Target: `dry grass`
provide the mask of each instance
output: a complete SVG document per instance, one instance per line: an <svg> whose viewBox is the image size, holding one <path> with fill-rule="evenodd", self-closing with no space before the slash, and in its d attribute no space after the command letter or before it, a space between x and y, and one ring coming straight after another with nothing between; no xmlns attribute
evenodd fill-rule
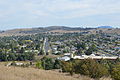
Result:
<svg viewBox="0 0 120 80"><path fill-rule="evenodd" d="M102 30L103 33L115 33L120 34L120 28L118 29L109 29L101 28L97 28L99 29L95 29L89 30L91 33L96 34L96 31Z"/></svg>
<svg viewBox="0 0 120 80"><path fill-rule="evenodd" d="M114 80L112 78L108 77L103 77L98 80Z"/></svg>
<svg viewBox="0 0 120 80"><path fill-rule="evenodd" d="M77 78L69 76L66 76L65 74L54 71L48 71L37 69L32 68L28 68L14 67L7 67L2 65L2 67L0 64L0 80L90 80L90 78L85 77Z"/></svg>
<svg viewBox="0 0 120 80"><path fill-rule="evenodd" d="M37 34L35 33L20 33L20 31L35 31L31 28L27 28L29 29L17 29L9 30L3 33L0 33L0 37L6 36L10 36L14 35L15 36L19 36L32 35ZM96 29L87 30L85 31L89 31L93 34L96 34L96 31L102 30L104 33L115 33L120 34L120 28L118 29L107 29L103 28L105 29L101 28ZM81 30L70 30L72 31L68 30L61 30L55 29L57 30L46 31L48 32L52 32L65 33L69 33L80 32L84 32L84 30L79 31Z"/></svg>
<svg viewBox="0 0 120 80"><path fill-rule="evenodd" d="M70 30L72 31L64 30L53 30L49 32L53 32L56 33L54 32L63 33L69 33L80 32L80 30L72 30L74 31Z"/></svg>
<svg viewBox="0 0 120 80"><path fill-rule="evenodd" d="M69 74L65 73L59 73L59 71L57 70L43 70L32 68L27 68L17 67L9 66L11 67L3 66L8 63L10 62L0 62L0 80L95 80L90 78L89 77L77 75L78 74L74 74L74 76L70 76ZM108 77L109 78L104 77L98 80L112 80L112 79Z"/></svg>

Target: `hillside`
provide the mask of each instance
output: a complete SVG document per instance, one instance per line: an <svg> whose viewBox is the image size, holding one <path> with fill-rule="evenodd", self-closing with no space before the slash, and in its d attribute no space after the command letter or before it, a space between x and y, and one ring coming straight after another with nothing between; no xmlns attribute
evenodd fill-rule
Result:
<svg viewBox="0 0 120 80"><path fill-rule="evenodd" d="M110 26L104 26L97 28L84 28L76 27L72 28L74 27L59 26L48 26L50 27L46 27L32 28L20 29L16 29L4 31L0 32L0 36L10 36L15 35L13 36L24 35L38 34L41 33L53 32L66 33L70 33L79 32L88 31L92 33L96 33L96 31L102 30L102 32L107 33L115 33L120 34L120 29L111 28Z"/></svg>
<svg viewBox="0 0 120 80"><path fill-rule="evenodd" d="M114 34L115 33L120 34L120 28L116 29L118 28L97 28L89 31L93 32L91 33L96 33L96 31L102 31L102 33L110 33Z"/></svg>
<svg viewBox="0 0 120 80"><path fill-rule="evenodd" d="M48 71L37 69L31 68L27 68L13 67L0 66L0 80L90 80L90 78L85 77L75 78L68 75L65 75L65 74L54 71Z"/></svg>
<svg viewBox="0 0 120 80"><path fill-rule="evenodd" d="M31 35L31 34L46 33L46 32L57 32L57 31L63 33L63 32L67 32L68 34L69 32L76 32L77 31L77 32L80 32L81 30L89 30L89 29L80 28L78 27L78 28L65 27L65 26L49 26L49 27L39 27L39 28L13 29L13 30L8 30L1 33L0 33L0 36L12 36L13 34L14 36L18 36L18 35ZM61 31L58 30L61 30ZM62 32L61 32L62 31Z"/></svg>

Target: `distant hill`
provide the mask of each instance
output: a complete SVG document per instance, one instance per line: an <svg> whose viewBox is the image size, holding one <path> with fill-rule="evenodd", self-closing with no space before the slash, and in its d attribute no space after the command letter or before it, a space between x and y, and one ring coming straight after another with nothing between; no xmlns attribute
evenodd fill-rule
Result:
<svg viewBox="0 0 120 80"><path fill-rule="evenodd" d="M90 29L92 28L86 28L76 27L72 27L60 26L51 26L43 28L47 31L56 30L63 30L70 31L79 30L83 30Z"/></svg>
<svg viewBox="0 0 120 80"><path fill-rule="evenodd" d="M0 33L3 33L5 31L0 31Z"/></svg>
<svg viewBox="0 0 120 80"><path fill-rule="evenodd" d="M66 33L67 31L67 33L71 32L69 33L73 32L71 33L75 32L79 32L85 30L83 31L87 30L91 30L93 28L83 28L77 27L77 28L62 26L51 26L47 27L43 27L33 28L19 29L8 30L1 33L0 32L0 36L9 36L16 35L14 36L21 35L28 35L41 33L52 32L56 32ZM61 32L61 31L62 31L63 32Z"/></svg>
<svg viewBox="0 0 120 80"><path fill-rule="evenodd" d="M100 27L96 27L99 28L114 28L111 26L98 26Z"/></svg>
<svg viewBox="0 0 120 80"><path fill-rule="evenodd" d="M20 36L26 35L30 35L42 33L46 33L50 32L55 33L67 33L82 32L87 32L85 31L95 34L97 30L98 32L99 29L103 29L101 30L105 33L116 33L120 34L120 29L116 29L111 27L112 26L101 26L97 28L88 28L74 27L59 26L51 26L47 27L43 27L33 28L19 29L15 29L4 31L0 31L0 36L17 36L22 35Z"/></svg>

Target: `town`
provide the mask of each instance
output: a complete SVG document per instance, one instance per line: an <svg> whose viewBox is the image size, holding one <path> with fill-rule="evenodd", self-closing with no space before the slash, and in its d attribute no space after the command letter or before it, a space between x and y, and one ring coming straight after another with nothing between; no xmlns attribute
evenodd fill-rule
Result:
<svg viewBox="0 0 120 80"><path fill-rule="evenodd" d="M0 80L120 80L120 0L0 0Z"/></svg>
<svg viewBox="0 0 120 80"><path fill-rule="evenodd" d="M120 57L120 35L118 34L114 34L102 33L101 31L97 32L96 30L96 34L91 34L90 32L86 32L68 33L49 33L45 33L32 35L24 36L19 36L1 37L0 40L0 52L3 53L13 53L17 55L18 55L21 53L31 53L32 55L39 56L43 56L47 55L56 56L57 59L67 61L71 59L85 59L89 58L96 59L116 59ZM0 60L3 61L2 58Z"/></svg>
<svg viewBox="0 0 120 80"><path fill-rule="evenodd" d="M42 70L58 70L63 73L69 73L72 77L74 74L78 74L87 76L90 78L101 78L104 76L109 78L110 74L111 75L113 79L115 77L117 73L116 74L112 73L117 71L113 69L115 68L119 69L120 68L115 66L119 66L120 58L120 34L116 33L108 33L104 32L100 29L94 29L95 31L91 31L89 30L94 30L92 29L84 29L81 31L71 31L65 32L67 31L61 32L57 31L52 31L32 34L22 35L1 36L0 39L0 61L6 64L3 65L8 68L13 66L16 67L20 67L27 68L27 69L31 68L35 70L36 68ZM93 74L96 72L98 74Z"/></svg>

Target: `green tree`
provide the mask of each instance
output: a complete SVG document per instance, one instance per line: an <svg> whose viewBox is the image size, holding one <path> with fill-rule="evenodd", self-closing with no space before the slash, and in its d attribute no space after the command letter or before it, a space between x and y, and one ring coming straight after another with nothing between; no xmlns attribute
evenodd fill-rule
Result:
<svg viewBox="0 0 120 80"><path fill-rule="evenodd" d="M45 53L43 49L41 49L39 54L37 55L44 55Z"/></svg>
<svg viewBox="0 0 120 80"><path fill-rule="evenodd" d="M118 80L120 80L120 63L118 63L115 65L114 66L112 69L111 75L113 79Z"/></svg>
<svg viewBox="0 0 120 80"><path fill-rule="evenodd" d="M54 69L60 69L61 67L61 61L56 59L54 65Z"/></svg>
<svg viewBox="0 0 120 80"><path fill-rule="evenodd" d="M25 49L22 47L20 51L20 53L24 53Z"/></svg>
<svg viewBox="0 0 120 80"><path fill-rule="evenodd" d="M87 55L91 55L93 51L92 48L90 48L84 53Z"/></svg>
<svg viewBox="0 0 120 80"><path fill-rule="evenodd" d="M69 72L71 76L73 75L74 71L73 63L71 62L64 62L63 60L62 65L62 71L65 72Z"/></svg>
<svg viewBox="0 0 120 80"><path fill-rule="evenodd" d="M43 69L42 63L43 62L39 61L37 62L36 63L36 68L41 69Z"/></svg>
<svg viewBox="0 0 120 80"><path fill-rule="evenodd" d="M82 49L86 49L86 44L84 43L78 43L76 47L79 49L82 48Z"/></svg>
<svg viewBox="0 0 120 80"><path fill-rule="evenodd" d="M7 54L5 53L1 53L0 56L0 61L7 61Z"/></svg>
<svg viewBox="0 0 120 80"><path fill-rule="evenodd" d="M97 48L95 44L92 44L86 52L85 54L87 55L91 55L93 53L91 52L97 51Z"/></svg>
<svg viewBox="0 0 120 80"><path fill-rule="evenodd" d="M45 70L49 70L53 69L54 65L54 60L52 58L44 57L40 60L42 61L42 65Z"/></svg>
<svg viewBox="0 0 120 80"><path fill-rule="evenodd" d="M14 53L9 53L7 58L9 62L10 61L15 61L16 59L16 57Z"/></svg>
<svg viewBox="0 0 120 80"><path fill-rule="evenodd" d="M80 64L75 65L75 72L76 70L78 74L79 73L82 75L86 75L92 78L100 78L100 77L108 75L108 71L107 68L98 63L94 60L90 59L86 59L88 60L84 60L79 63Z"/></svg>

